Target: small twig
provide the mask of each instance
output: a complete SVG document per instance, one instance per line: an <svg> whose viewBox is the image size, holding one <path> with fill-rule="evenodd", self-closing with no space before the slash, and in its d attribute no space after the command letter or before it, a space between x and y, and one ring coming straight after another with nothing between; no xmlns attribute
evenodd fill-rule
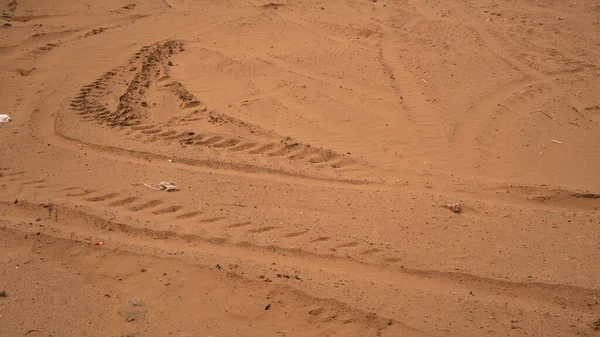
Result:
<svg viewBox="0 0 600 337"><path fill-rule="evenodd" d="M551 139L549 140L551 141L558 144L562 144L562 142L557 140Z"/></svg>
<svg viewBox="0 0 600 337"><path fill-rule="evenodd" d="M552 116L545 112L541 111L542 113L552 120L554 120L554 118Z"/></svg>
<svg viewBox="0 0 600 337"><path fill-rule="evenodd" d="M152 186L148 184L145 184L143 185L151 189L156 190L161 190L160 188Z"/></svg>
<svg viewBox="0 0 600 337"><path fill-rule="evenodd" d="M230 204L223 203L219 204L215 204L215 205L230 206L243 207L243 208L247 207L246 205L238 204Z"/></svg>
<svg viewBox="0 0 600 337"><path fill-rule="evenodd" d="M474 9L487 8L496 7L500 4L491 4L493 5L480 6L476 6L466 5L469 7Z"/></svg>
<svg viewBox="0 0 600 337"><path fill-rule="evenodd" d="M148 184L144 184L145 187L155 190L159 191L164 190L168 191L166 192L178 191L179 189L176 185L170 182L164 182L164 181L159 184L155 186L150 185Z"/></svg>

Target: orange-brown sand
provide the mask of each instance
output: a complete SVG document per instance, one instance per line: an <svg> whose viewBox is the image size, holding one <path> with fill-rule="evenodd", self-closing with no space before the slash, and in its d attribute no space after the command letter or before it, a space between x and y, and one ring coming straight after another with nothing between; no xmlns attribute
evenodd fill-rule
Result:
<svg viewBox="0 0 600 337"><path fill-rule="evenodd" d="M113 0L95 1L1 0L0 41L0 114L9 114L12 121L0 127L0 336L134 336L218 337L235 336L598 336L600 323L600 5L593 1L296 0L271 3L255 0ZM174 183L180 190L170 192L148 188L164 181Z"/></svg>

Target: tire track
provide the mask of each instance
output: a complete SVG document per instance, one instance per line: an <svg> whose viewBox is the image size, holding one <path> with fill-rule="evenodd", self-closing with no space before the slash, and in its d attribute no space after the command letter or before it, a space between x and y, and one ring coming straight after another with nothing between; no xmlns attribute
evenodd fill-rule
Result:
<svg viewBox="0 0 600 337"><path fill-rule="evenodd" d="M564 303L568 303L570 307L587 314L594 312L593 306L600 296L600 290L580 287L532 282L513 282L491 279L463 273L396 268L387 265L361 262L347 257L338 257L333 255L312 253L304 250L255 245L245 242L237 244L225 239L218 239L190 234L183 234L172 231L159 230L113 222L84 212L58 205L53 205L49 212L60 214L61 225L52 223L53 214L48 215L48 209L42 205L21 201L17 204L1 202L0 207L6 219L16 219L42 217L46 226L58 226L69 232L86 237L92 236L101 237L110 235L112 241L137 243L151 247L160 248L162 242L176 244L181 249L188 252L199 251L256 263L278 260L278 265L306 269L318 273L321 265L329 265L328 271L359 279L387 279L392 273L397 286L408 291L416 291L439 293L450 293L457 290L468 289L478 293L481 299L493 298L501 303L506 300L516 305L528 307L533 305L552 311L561 311ZM52 227L45 229L46 233L52 233ZM352 276L344 271L352 270Z"/></svg>
<svg viewBox="0 0 600 337"><path fill-rule="evenodd" d="M294 286L291 282L298 282L298 278L293 279L285 274L278 274L281 279L291 279L287 282L272 283L270 279L257 280L233 271L220 275L221 265L216 268L211 268L207 260L190 260L180 256L174 257L170 249L159 241L155 241L152 249L142 245L135 237L130 242L110 241L113 248L102 253L103 257L113 260L126 256L146 264L150 264L157 261L168 261L176 265L186 274L194 269L200 272L202 276L208 278L215 277L220 280L222 286L230 286L241 294L246 288L266 294L275 306L279 305L285 309L285 303L294 303L295 312L292 317L286 314L286 318L293 317L295 321L301 320L301 324L318 324L317 329L309 329L315 331L320 330L322 325L334 327L342 331L350 329L353 333L360 331L361 335L372 336L380 336L384 334L424 337L428 335L408 326L400 320L387 318L383 315L374 313L360 308L354 304L350 304L333 299L321 297ZM92 275L98 275L99 263L85 263L81 256L89 256L96 253L96 249L89 245L85 238L72 232L69 236L58 230L53 232L47 231L35 233L9 221L0 219L0 236L15 239L31 234L35 238L35 242L45 251L62 251L68 258L61 265L71 265L75 266L85 264L93 270ZM88 274L90 269L86 269L84 273ZM234 292L230 295L240 296Z"/></svg>
<svg viewBox="0 0 600 337"><path fill-rule="evenodd" d="M380 61L387 70L401 105L407 107L407 120L416 127L418 136L421 141L427 144L427 150L429 155L435 155L440 153L445 150L447 139L447 131L442 122L443 120L440 114L433 105L429 103L425 94L426 88L422 85L418 83L416 77L403 66L399 58L401 54L398 49L403 44L393 39L393 36L398 36L398 31L390 30L383 35L381 39L380 52ZM411 152L411 150L405 150L402 155L407 157L422 156L421 152Z"/></svg>
<svg viewBox="0 0 600 337"><path fill-rule="evenodd" d="M325 250L334 249L334 245L330 245L321 237L316 239L307 235L310 232L306 229L298 232L295 226L276 226L262 223L258 226L249 226L253 223L243 220L247 219L256 218L256 214L243 212L232 218L223 216L216 210L194 211L180 205L170 205L159 199L153 199L127 195L129 193L123 192L105 191L92 188L85 188L75 186L48 193L48 200L53 203L63 199L68 205L76 201L92 206L95 209L130 218L135 218L141 221L152 221L160 226L165 224L187 228L194 227L215 240L221 240L221 235L226 234L232 242L244 242L249 240L254 244L258 242L277 242L278 247L289 245L307 245L316 249ZM356 253L366 248L357 247ZM327 243L323 247L322 243Z"/></svg>
<svg viewBox="0 0 600 337"><path fill-rule="evenodd" d="M475 154L469 155L469 151L461 151L448 160L455 162L463 163L465 167L472 167L472 162L479 157L479 153L483 148L483 137L488 136L484 132L484 128L487 123L494 115L501 103L522 92L531 86L543 84L555 88L554 82L564 77L573 75L583 70L582 68L550 73L544 73L523 64L515 58L506 54L498 41L474 20L468 17L460 6L456 4L453 6L459 16L480 38L491 52L499 58L523 74L522 78L501 85L496 89L481 98L470 107L455 125L450 135L450 142L454 146L475 150Z"/></svg>
<svg viewBox="0 0 600 337"><path fill-rule="evenodd" d="M214 111L210 111L180 83L173 82L161 87L165 88L179 100L184 113L182 117L175 117L166 125L166 129L155 124L145 123L146 105L145 99L147 92L155 86L157 81L168 78L164 70L169 62L169 56L184 50L183 42L171 40L164 43L143 47L126 65L107 72L93 83L83 87L71 103L71 108L88 120L94 120L112 127L121 126L129 127L136 138L146 142L160 140L164 141L178 139L181 146L196 146L244 154L266 156L270 158L283 158L320 166L326 165L337 169L353 165L353 160L330 150L316 148L293 140L288 137L273 140L271 151L266 151L268 144L257 142L248 138L253 134L270 135L270 133L259 127ZM243 137L232 137L226 134L210 133L198 133L194 130L177 130L175 126L187 121L203 121L216 126L233 125L241 129ZM122 81L133 68L135 73L133 78L124 89L124 93L120 96L118 106L112 111L105 102L105 97L114 85ZM299 157L292 150L305 153ZM186 113L184 109L194 108L194 110Z"/></svg>
<svg viewBox="0 0 600 337"><path fill-rule="evenodd" d="M267 174L272 179L278 180L278 176L285 183L313 184L337 186L343 185L343 186L359 188L363 187L376 189L384 186L367 180L358 180L339 178L332 178L308 175L244 163L239 163L209 159L201 159L181 158L174 156L166 156L149 152L130 150L117 147L95 144L79 139L71 137L58 130L55 133L59 140L71 142L87 146L89 150L100 152L100 155L108 156L147 165L149 159L154 159L158 162L167 162L172 159L173 163L168 167L179 167L188 170L201 170L205 169L218 170L220 174L226 175L245 176L258 176L255 174ZM335 162L331 164L337 166L339 162ZM152 162L152 166L161 165Z"/></svg>
<svg viewBox="0 0 600 337"><path fill-rule="evenodd" d="M282 15L287 21L291 22L313 34L324 38L333 42L354 48L368 50L377 48L381 34L379 32L368 29L359 29L347 26L315 20L307 18L297 18L286 15Z"/></svg>

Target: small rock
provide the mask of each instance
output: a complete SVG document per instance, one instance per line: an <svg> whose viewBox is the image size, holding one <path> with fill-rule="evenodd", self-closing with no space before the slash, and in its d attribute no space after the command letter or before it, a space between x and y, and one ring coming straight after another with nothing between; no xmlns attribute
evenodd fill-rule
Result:
<svg viewBox="0 0 600 337"><path fill-rule="evenodd" d="M36 218L35 222L36 221L37 222L41 221L41 218Z"/></svg>
<svg viewBox="0 0 600 337"><path fill-rule="evenodd" d="M137 297L133 297L128 300L125 300L121 305L117 313L124 318L126 322L130 322L137 321L141 319L146 315L147 311L146 305Z"/></svg>
<svg viewBox="0 0 600 337"><path fill-rule="evenodd" d="M0 297L7 297L7 295L6 291L2 290L1 292L0 290Z"/></svg>
<svg viewBox="0 0 600 337"><path fill-rule="evenodd" d="M138 298L136 297L134 297L130 300L130 304L134 306L141 306L143 305L142 301Z"/></svg>
<svg viewBox="0 0 600 337"><path fill-rule="evenodd" d="M169 66L173 66L173 64L170 60L168 63Z"/></svg>
<svg viewBox="0 0 600 337"><path fill-rule="evenodd" d="M458 203L451 203L453 204L448 204L444 206L453 212L459 214L457 213L461 213L462 209L460 204Z"/></svg>

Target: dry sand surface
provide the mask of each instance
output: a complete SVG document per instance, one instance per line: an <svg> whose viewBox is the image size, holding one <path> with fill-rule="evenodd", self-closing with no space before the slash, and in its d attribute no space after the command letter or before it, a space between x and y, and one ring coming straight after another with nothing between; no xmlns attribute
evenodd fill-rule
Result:
<svg viewBox="0 0 600 337"><path fill-rule="evenodd" d="M600 6L597 1L479 0L289 0L274 4L255 0L2 0L0 36L0 114L10 114L12 121L0 127L0 292L0 336L174 336L178 337L275 336L600 336ZM146 187L172 181L181 190L170 192Z"/></svg>

